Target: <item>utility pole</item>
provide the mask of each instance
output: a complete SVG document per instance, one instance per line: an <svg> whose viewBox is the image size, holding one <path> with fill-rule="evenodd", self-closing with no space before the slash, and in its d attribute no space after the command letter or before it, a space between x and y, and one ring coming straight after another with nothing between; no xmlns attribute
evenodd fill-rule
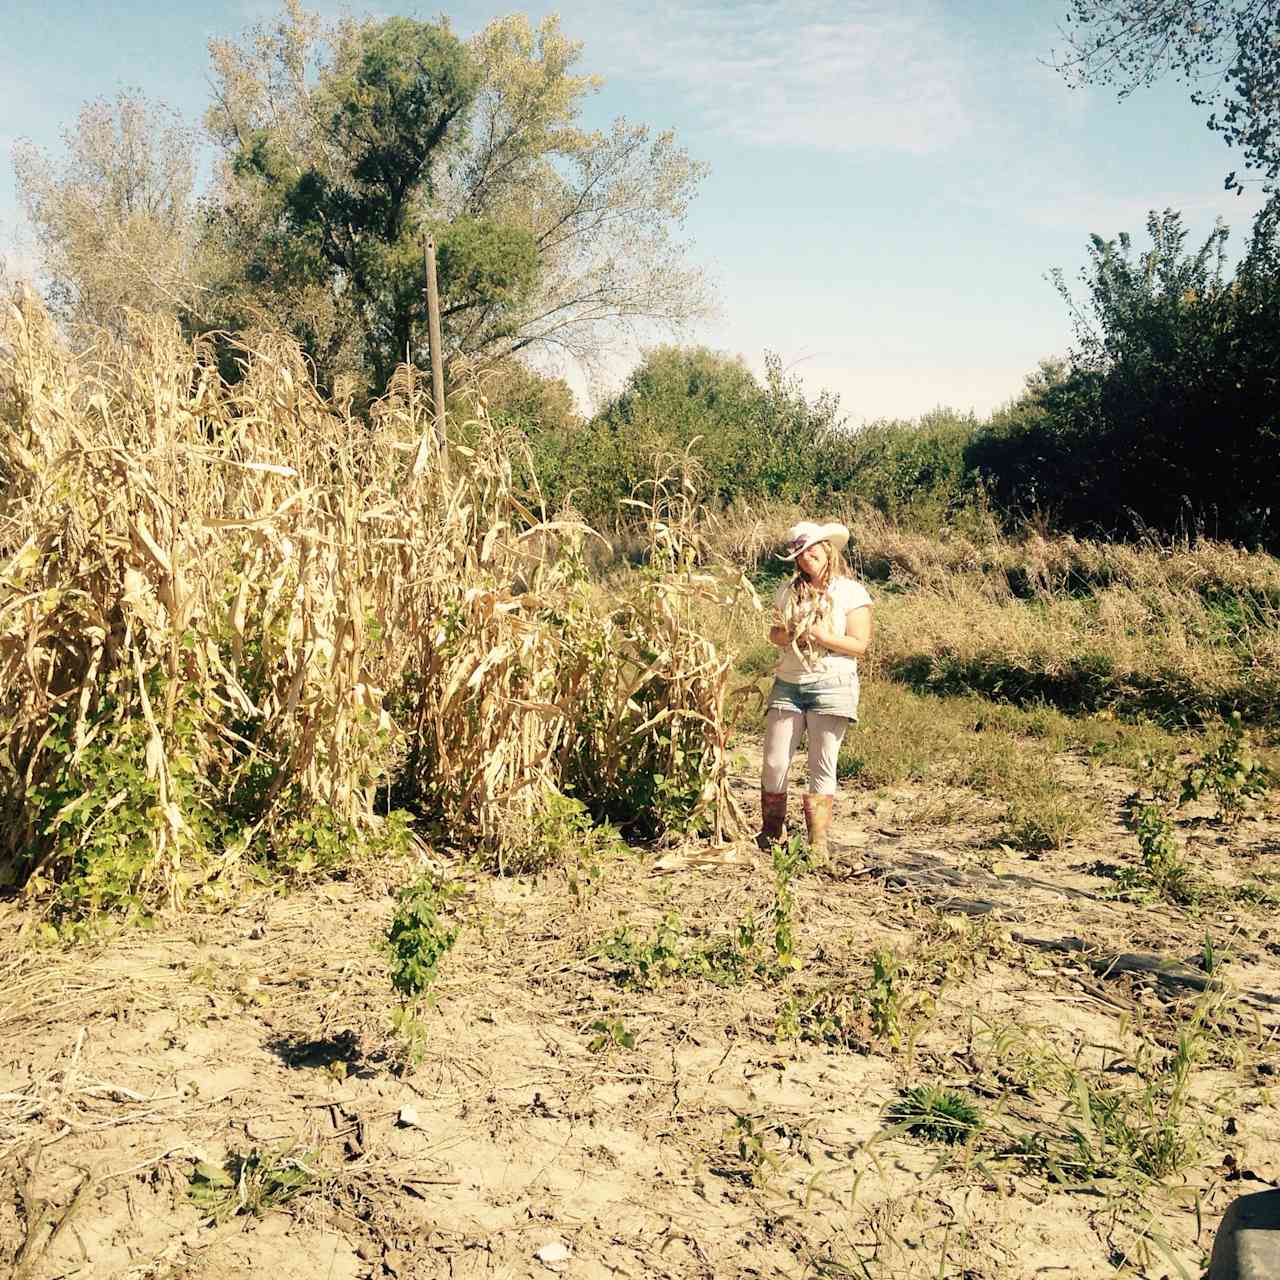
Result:
<svg viewBox="0 0 1280 1280"><path fill-rule="evenodd" d="M435 426L439 463L444 472L448 477L448 458L446 445L443 359L434 238L428 237L425 242L426 291L429 331L429 341L435 417Z"/></svg>

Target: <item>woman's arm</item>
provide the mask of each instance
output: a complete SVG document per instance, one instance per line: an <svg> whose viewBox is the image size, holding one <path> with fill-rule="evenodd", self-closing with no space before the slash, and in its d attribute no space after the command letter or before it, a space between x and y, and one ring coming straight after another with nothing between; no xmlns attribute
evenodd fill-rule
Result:
<svg viewBox="0 0 1280 1280"><path fill-rule="evenodd" d="M871 605L864 605L847 613L845 619L845 635L838 635L829 627L824 624L811 627L807 634L809 639L832 652L846 656L861 657L868 651L872 636Z"/></svg>

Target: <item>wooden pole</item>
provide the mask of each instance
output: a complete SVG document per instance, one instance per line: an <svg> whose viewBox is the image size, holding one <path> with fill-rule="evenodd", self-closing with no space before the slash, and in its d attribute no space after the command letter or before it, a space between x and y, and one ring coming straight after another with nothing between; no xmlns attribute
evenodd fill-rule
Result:
<svg viewBox="0 0 1280 1280"><path fill-rule="evenodd" d="M425 242L426 282L430 355L433 389L436 435L440 465L448 475L448 460L446 446L443 359L434 238L429 237Z"/></svg>

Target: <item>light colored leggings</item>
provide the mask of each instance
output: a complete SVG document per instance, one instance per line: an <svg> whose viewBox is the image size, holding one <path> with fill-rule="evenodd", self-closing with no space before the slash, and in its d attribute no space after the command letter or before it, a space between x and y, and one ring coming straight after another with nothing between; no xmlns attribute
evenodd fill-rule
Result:
<svg viewBox="0 0 1280 1280"><path fill-rule="evenodd" d="M763 758L762 789L776 793L786 790L789 767L803 734L808 733L808 789L811 794L834 795L837 789L836 770L839 749L849 723L847 717L773 707L767 711Z"/></svg>

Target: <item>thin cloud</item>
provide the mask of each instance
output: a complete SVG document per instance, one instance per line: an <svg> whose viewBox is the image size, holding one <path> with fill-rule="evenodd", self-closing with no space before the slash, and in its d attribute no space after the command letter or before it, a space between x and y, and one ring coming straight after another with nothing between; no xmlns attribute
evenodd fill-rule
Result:
<svg viewBox="0 0 1280 1280"><path fill-rule="evenodd" d="M743 144L841 153L885 151L929 154L954 144L972 128L973 112L964 87L971 81L962 52L948 36L937 10L928 4L837 3L815 0L783 6L757 3L733 7L708 7L668 0L641 22L637 14L587 36L588 49L602 53L606 73L667 84L701 114L704 126Z"/></svg>
<svg viewBox="0 0 1280 1280"><path fill-rule="evenodd" d="M1082 259L1088 235L1097 234L1109 239L1127 231L1138 245L1144 244L1148 213L1172 208L1182 213L1184 225L1191 229L1191 239L1208 234L1219 216L1231 230L1231 242L1239 251L1247 240L1253 220L1266 201L1263 192L1252 188L1237 196L1219 189L1146 188L1139 193L1092 190L1080 179L1038 171L1027 175L1006 174L999 183L974 181L954 193L957 202L1008 216L1012 210L1023 224L1050 232L1072 232L1080 241Z"/></svg>

